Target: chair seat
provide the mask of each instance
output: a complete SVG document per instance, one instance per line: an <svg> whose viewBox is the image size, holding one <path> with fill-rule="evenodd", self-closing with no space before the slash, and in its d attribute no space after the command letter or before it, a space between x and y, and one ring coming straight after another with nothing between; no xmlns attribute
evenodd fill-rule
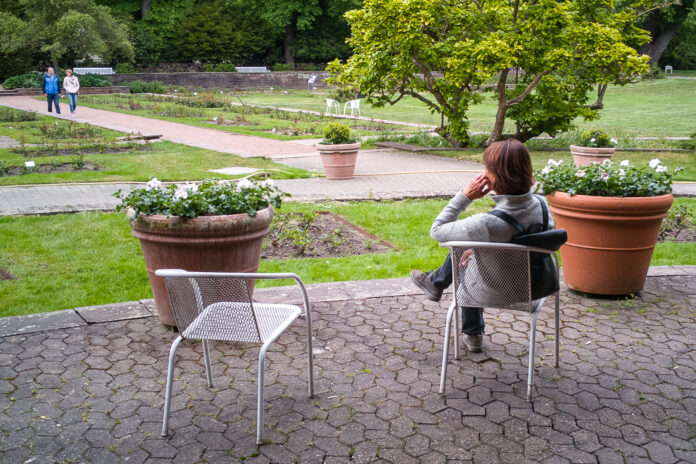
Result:
<svg viewBox="0 0 696 464"><path fill-rule="evenodd" d="M249 302L219 302L209 305L201 313L186 329L181 335L185 338L196 339L205 339L225 341L259 342L263 343L271 337L280 327L285 326L296 319L301 314L301 310L298 306L281 304L254 304L254 310L256 314L261 341L258 339L255 328L251 325L252 321L243 321L250 310Z"/></svg>

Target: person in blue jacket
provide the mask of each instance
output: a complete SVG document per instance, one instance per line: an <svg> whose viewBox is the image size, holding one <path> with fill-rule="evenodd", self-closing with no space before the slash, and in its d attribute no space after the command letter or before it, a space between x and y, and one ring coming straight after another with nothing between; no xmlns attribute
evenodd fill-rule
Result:
<svg viewBox="0 0 696 464"><path fill-rule="evenodd" d="M42 80L41 86L43 94L47 97L48 107L48 112L52 112L53 103L55 102L56 113L60 114L59 98L60 90L60 82L57 75L55 75L53 67L49 67Z"/></svg>

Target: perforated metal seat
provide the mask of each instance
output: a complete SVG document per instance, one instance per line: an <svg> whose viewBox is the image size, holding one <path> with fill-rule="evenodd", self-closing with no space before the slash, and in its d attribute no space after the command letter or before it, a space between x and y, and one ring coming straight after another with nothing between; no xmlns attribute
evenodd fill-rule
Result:
<svg viewBox="0 0 696 464"><path fill-rule="evenodd" d="M261 444L263 440L264 409L263 404L264 365L267 348L299 317L304 314L307 324L308 380L308 395L313 397L313 368L311 326L311 314L307 294L301 279L293 273L220 273L188 272L181 270L166 269L156 271L156 275L164 278L180 336L176 338L171 347L166 387L162 434L167 437L173 375L177 347L183 339L197 339L202 341L208 387L213 386L211 373L208 340L245 342L262 344L259 355L258 372L257 442ZM286 304L267 304L253 302L248 285L257 279L293 279L299 287L303 302L303 308Z"/></svg>
<svg viewBox="0 0 696 464"><path fill-rule="evenodd" d="M450 248L453 270L453 300L447 314L441 374L440 393L445 392L447 362L452 321L454 318L454 358L459 359L459 307L476 307L506 309L531 313L529 351L527 400L531 402L535 357L536 325L538 312L547 297L533 299L530 266L530 253L535 252L549 254L553 257L557 278L559 270L557 254L553 251L507 243L476 242L458 241L440 243L440 246ZM555 298L555 367L559 366L559 338L560 334L559 319L560 308L559 291L553 294Z"/></svg>

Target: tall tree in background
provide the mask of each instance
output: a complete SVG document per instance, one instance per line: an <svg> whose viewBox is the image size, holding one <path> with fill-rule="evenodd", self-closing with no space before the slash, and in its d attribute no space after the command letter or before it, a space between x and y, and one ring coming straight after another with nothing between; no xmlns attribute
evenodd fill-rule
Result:
<svg viewBox="0 0 696 464"><path fill-rule="evenodd" d="M112 16L109 7L95 4L94 0L53 0L49 3L42 0L21 0L21 14L3 12L0 16L0 53L10 56L28 49L38 50L57 67L61 62L72 64L76 60L96 55L105 61L132 57L133 49L128 39L127 29Z"/></svg>
<svg viewBox="0 0 696 464"><path fill-rule="evenodd" d="M693 13L694 0L662 0L653 6L649 4L645 7L645 13L641 15L639 25L650 32L651 36L651 40L640 48L640 51L650 56L650 65L657 66L663 54L670 44L678 31L688 20L689 16Z"/></svg>
<svg viewBox="0 0 696 464"><path fill-rule="evenodd" d="M305 31L313 28L317 19L324 15L329 22L333 21L336 24L346 24L342 16L348 10L359 7L361 0L252 0L251 3L259 13L279 34L283 34L283 52L285 63L294 64L295 60L295 42L298 31Z"/></svg>
<svg viewBox="0 0 696 464"><path fill-rule="evenodd" d="M571 127L575 117L595 118L602 101L590 105L588 92L593 86L627 82L633 75L647 70L647 57L642 57L626 43L642 44L648 40L648 33L634 26L635 16L632 10L614 11L608 2L589 0L491 0L484 2L480 0L365 0L363 9L346 13L352 29L350 42L355 54L344 64L331 62L329 70L336 75L332 82L351 85L367 96L367 101L377 106L396 103L405 96L416 98L442 117L438 132L458 147L469 141L467 114L470 105L483 101L482 91L492 81L498 108L492 130L484 145L511 136L525 140L545 132L552 136ZM504 134L505 122L508 117L514 121L516 132Z"/></svg>

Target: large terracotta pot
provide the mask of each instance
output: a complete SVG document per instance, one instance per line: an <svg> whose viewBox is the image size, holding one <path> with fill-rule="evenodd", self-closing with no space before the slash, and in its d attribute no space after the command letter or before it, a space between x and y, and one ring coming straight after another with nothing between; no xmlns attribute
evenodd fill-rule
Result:
<svg viewBox="0 0 696 464"><path fill-rule="evenodd" d="M558 228L565 228L568 234L568 241L560 249L565 281L570 288L587 293L603 295L624 295L640 292L643 288L662 220L667 215L674 197L670 194L653 197L636 197L632 198L587 196L581 195L570 196L565 193L557 192L547 198Z"/></svg>
<svg viewBox="0 0 696 464"><path fill-rule="evenodd" d="M130 221L133 235L138 238L140 242L160 321L171 326L176 326L163 278L155 276L155 270L166 268L182 269L190 271L245 272L256 272L259 264L263 237L268 232L273 216L272 206L260 211L254 217L244 214L213 216L204 216L188 219L173 216L153 215L149 216L141 215ZM128 210L128 218L132 217L134 211Z"/></svg>
<svg viewBox="0 0 696 464"><path fill-rule="evenodd" d="M354 173L357 156L361 144L359 142L350 144L339 144L331 145L317 144L317 149L320 153L321 158L326 178L332 180L338 180L351 179Z"/></svg>
<svg viewBox="0 0 696 464"><path fill-rule="evenodd" d="M570 150L574 160L575 165L579 167L589 165L593 163L600 163L606 159L611 159L616 149L612 147L608 148L600 148L586 147L571 145Z"/></svg>

